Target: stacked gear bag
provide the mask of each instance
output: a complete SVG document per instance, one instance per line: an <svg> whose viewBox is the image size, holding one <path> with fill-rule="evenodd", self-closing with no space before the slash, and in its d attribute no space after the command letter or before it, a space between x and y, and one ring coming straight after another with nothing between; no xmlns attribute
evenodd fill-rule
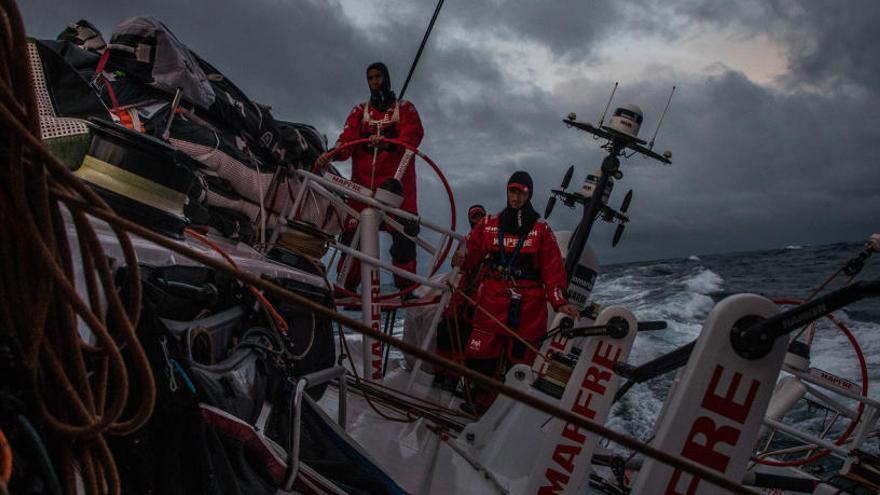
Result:
<svg viewBox="0 0 880 495"><path fill-rule="evenodd" d="M251 244L268 239L268 232L279 228L282 241L294 233L297 239L308 238L310 255L321 254L327 240L341 231L341 214L324 197L309 195L289 225L283 222L302 188L292 173L297 168L309 168L326 149L325 138L310 125L276 121L268 108L255 102L212 65L193 52L161 22L151 17L133 17L116 26L107 44L98 29L84 20L69 26L53 41L31 40L31 58L38 87L42 87L40 109L44 138L72 169L77 168L90 145L88 119L110 120L141 134L154 138L192 157L198 166L185 213L190 224L210 226L226 237Z"/></svg>

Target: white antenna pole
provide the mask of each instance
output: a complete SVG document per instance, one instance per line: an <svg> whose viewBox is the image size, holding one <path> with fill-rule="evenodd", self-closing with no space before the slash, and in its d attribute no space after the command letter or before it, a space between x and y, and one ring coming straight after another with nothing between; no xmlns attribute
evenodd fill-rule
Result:
<svg viewBox="0 0 880 495"><path fill-rule="evenodd" d="M657 134L670 105L671 99L676 89L675 84L672 88L665 107L663 112L658 122L658 124L652 137L649 144L649 149L653 149L653 148Z"/></svg>
<svg viewBox="0 0 880 495"><path fill-rule="evenodd" d="M608 101L602 115L600 119L597 127L600 128L603 124L608 110L613 99L615 93L618 86L619 82L615 82L615 83Z"/></svg>

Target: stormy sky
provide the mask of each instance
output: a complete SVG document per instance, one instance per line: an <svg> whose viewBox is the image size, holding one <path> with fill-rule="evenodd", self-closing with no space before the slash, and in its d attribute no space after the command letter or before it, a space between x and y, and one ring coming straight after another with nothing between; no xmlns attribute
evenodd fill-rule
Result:
<svg viewBox="0 0 880 495"><path fill-rule="evenodd" d="M672 84L678 88L657 140L657 150L673 150L673 166L664 166L636 157L623 161L624 178L617 183L610 204L618 205L626 189L635 189L630 224L619 248L610 249L611 225L598 224L591 240L603 263L845 241L861 241L880 229L877 205L880 199L880 3L873 0L838 2L778 0L678 1L448 0L406 95L418 107L427 133L421 149L440 164L454 188L460 226L467 206L477 201L496 211L503 207L504 183L515 169L529 170L536 182L535 208L543 212L549 188L556 186L568 165L576 165L574 185L599 166L603 156L598 142L560 122L570 111L595 124L601 114L614 81L621 82L614 103L637 103L646 115L641 137L650 139ZM399 91L435 4L434 0L257 0L69 1L28 0L20 3L29 35L52 39L67 23L84 17L99 26L107 38L117 22L135 15L154 15L256 100L271 105L277 118L315 124L333 143L351 106L368 98L363 69L378 59L388 63L395 89ZM420 209L427 216L444 223L449 215L441 189L425 168L420 168ZM549 223L557 230L571 229L581 214L558 205Z"/></svg>

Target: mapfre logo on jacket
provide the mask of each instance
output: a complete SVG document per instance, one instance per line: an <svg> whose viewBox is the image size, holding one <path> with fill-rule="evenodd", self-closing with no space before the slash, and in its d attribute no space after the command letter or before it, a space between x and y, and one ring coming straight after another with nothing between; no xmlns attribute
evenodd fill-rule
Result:
<svg viewBox="0 0 880 495"><path fill-rule="evenodd" d="M523 243L523 249L532 248L537 244L541 235L541 231L548 228L547 224L541 220L537 220L535 225L529 233ZM497 252L498 242L498 233L499 227L497 223L494 225L487 225L484 231L492 237L492 246ZM504 235L504 244L505 250L511 250L515 248L519 240L519 236L508 235Z"/></svg>
<svg viewBox="0 0 880 495"><path fill-rule="evenodd" d="M546 298L554 308L566 303L564 296L567 280L558 244L548 224L542 220L538 220L527 235L520 250L516 264L520 268L529 270L537 276L537 280L530 281L529 285L542 285ZM465 260L462 266L463 273L477 269L482 263L497 260L499 251L498 233L500 220L498 215L492 215L481 220L468 235ZM503 240L505 253L510 254L519 242L519 236L505 233Z"/></svg>

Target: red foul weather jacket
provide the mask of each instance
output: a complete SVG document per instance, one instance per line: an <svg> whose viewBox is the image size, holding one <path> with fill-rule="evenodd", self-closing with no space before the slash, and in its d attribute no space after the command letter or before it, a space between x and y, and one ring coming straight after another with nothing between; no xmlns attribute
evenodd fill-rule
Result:
<svg viewBox="0 0 880 495"><path fill-rule="evenodd" d="M514 330L527 341L537 345L537 340L545 334L548 314L547 301L556 309L567 303L564 294L567 284L564 266L556 240L550 228L544 221L538 220L525 238L519 253L512 266L514 273L508 280L498 269L499 257L499 217L495 215L483 219L467 236L467 249L462 268L463 273L470 273L485 264L489 267L476 292L476 303L507 325L512 288L522 296L519 326ZM511 345L514 338L479 309L474 312L473 329L466 352L467 357L482 359L500 357L505 340ZM505 233L503 237L505 256L510 259L519 240L519 236ZM535 356L531 351L522 356L509 355L512 362L531 362Z"/></svg>
<svg viewBox="0 0 880 495"><path fill-rule="evenodd" d="M424 131L417 110L411 102L404 100L397 100L385 113L366 103L362 103L354 107L346 120L343 130L336 143L337 148L348 142L374 135L378 132L387 138L400 140L414 147L418 147L424 135ZM403 186L404 191L401 209L413 213L417 213L415 157L408 154L409 159L402 175L397 172L404 163L405 148L395 145L389 145L388 149L380 149L376 157L374 170L374 150L365 144L344 150L337 155L337 160L343 161L352 157L352 181L375 190L387 180L393 178L397 175ZM352 201L351 206L359 211L363 208L362 204Z"/></svg>

